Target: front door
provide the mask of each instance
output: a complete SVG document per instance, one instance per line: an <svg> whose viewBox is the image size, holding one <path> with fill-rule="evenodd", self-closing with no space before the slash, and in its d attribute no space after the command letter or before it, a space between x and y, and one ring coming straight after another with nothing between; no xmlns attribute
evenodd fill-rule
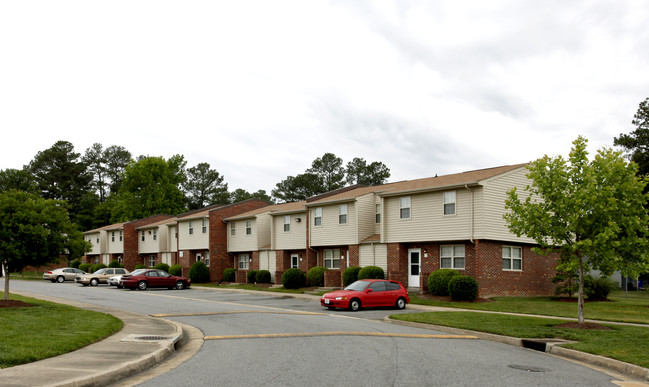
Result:
<svg viewBox="0 0 649 387"><path fill-rule="evenodd" d="M408 282L407 287L420 288L420 276L421 254L421 249L408 249Z"/></svg>

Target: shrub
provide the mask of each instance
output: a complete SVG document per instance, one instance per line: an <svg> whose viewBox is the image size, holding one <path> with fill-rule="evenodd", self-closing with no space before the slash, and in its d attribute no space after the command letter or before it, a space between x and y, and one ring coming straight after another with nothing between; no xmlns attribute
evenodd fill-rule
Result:
<svg viewBox="0 0 649 387"><path fill-rule="evenodd" d="M428 288L431 294L437 296L449 296L449 283L452 278L461 274L453 269L439 269L430 274L427 280Z"/></svg>
<svg viewBox="0 0 649 387"><path fill-rule="evenodd" d="M358 279L384 279L384 273L383 269L377 266L367 266L363 268L358 272Z"/></svg>
<svg viewBox="0 0 649 387"><path fill-rule="evenodd" d="M123 266L118 260L114 260L110 262L108 266L110 268L123 268Z"/></svg>
<svg viewBox="0 0 649 387"><path fill-rule="evenodd" d="M75 268L79 268L80 264L81 264L81 260L77 259L75 259L70 263L70 267Z"/></svg>
<svg viewBox="0 0 649 387"><path fill-rule="evenodd" d="M162 263L157 263L153 268L158 270L162 270L168 272L169 272L170 267L168 264Z"/></svg>
<svg viewBox="0 0 649 387"><path fill-rule="evenodd" d="M148 267L147 266L143 264L137 264L136 266L135 264L134 270L140 269L144 269Z"/></svg>
<svg viewBox="0 0 649 387"><path fill-rule="evenodd" d="M102 268L106 268L108 266L102 263L98 263L100 264L96 264L91 267L92 273L93 273Z"/></svg>
<svg viewBox="0 0 649 387"><path fill-rule="evenodd" d="M256 280L257 270L248 270L247 275L247 282L250 283L256 283Z"/></svg>
<svg viewBox="0 0 649 387"><path fill-rule="evenodd" d="M259 283L270 283L271 281L271 275L270 271L266 270L258 270L256 274L256 282Z"/></svg>
<svg viewBox="0 0 649 387"><path fill-rule="evenodd" d="M89 273L91 268L93 265L89 263L81 263L78 268L83 271Z"/></svg>
<svg viewBox="0 0 649 387"><path fill-rule="evenodd" d="M454 301L473 301L477 297L478 291L478 285L477 281L473 278L469 276L465 275L456 275L458 276L453 276L449 282L449 293L451 297Z"/></svg>
<svg viewBox="0 0 649 387"><path fill-rule="evenodd" d="M308 270L307 275L307 281L309 286L316 286L320 287L324 286L324 273L328 268L316 266Z"/></svg>
<svg viewBox="0 0 649 387"><path fill-rule="evenodd" d="M584 290L585 294L589 300L599 300L601 301L606 300L610 292L614 290L619 288L618 284L608 277L604 276L604 277L593 278L593 277L589 275L584 278Z"/></svg>
<svg viewBox="0 0 649 387"><path fill-rule="evenodd" d="M236 274L237 270L236 268L226 268L224 271L223 276L224 274L224 280L228 282L235 282L236 278Z"/></svg>
<svg viewBox="0 0 649 387"><path fill-rule="evenodd" d="M300 269L296 268L292 268L285 271L282 276L281 280L283 285L287 289L298 289L304 286L306 279L304 273Z"/></svg>
<svg viewBox="0 0 649 387"><path fill-rule="evenodd" d="M209 268L205 264L205 263L201 261L196 261L191 267L189 271L189 276L190 280L194 283L205 283L210 281L210 277Z"/></svg>
<svg viewBox="0 0 649 387"><path fill-rule="evenodd" d="M579 282L578 276L577 272L563 272L557 271L556 275L551 279L552 283L556 284L554 292L555 296L560 296L564 294L570 298L578 292Z"/></svg>
<svg viewBox="0 0 649 387"><path fill-rule="evenodd" d="M176 276L182 276L182 265L178 264L173 264L169 269L169 274Z"/></svg>
<svg viewBox="0 0 649 387"><path fill-rule="evenodd" d="M361 267L349 267L343 271L342 277L343 281L343 285L346 287L358 280L359 271L361 270Z"/></svg>

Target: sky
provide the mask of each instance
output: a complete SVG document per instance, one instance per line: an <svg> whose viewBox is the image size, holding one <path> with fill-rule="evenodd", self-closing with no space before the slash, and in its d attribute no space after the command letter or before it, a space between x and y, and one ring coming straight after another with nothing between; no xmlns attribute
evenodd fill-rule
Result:
<svg viewBox="0 0 649 387"><path fill-rule="evenodd" d="M182 1L40 1L6 0L0 6L0 169L21 168L58 140L69 141L81 155L94 143L123 146L135 156L185 156L188 168L204 161L224 176L229 189L266 190L269 194L279 181L304 172L314 160L329 152L343 159L345 164L356 157L382 162L391 170L391 182L531 161L544 155L567 157L573 142L579 135L587 137L591 154L603 147L612 147L615 136L633 131L631 122L640 102L649 96L649 2L643 0L425 1L412 0Z"/></svg>

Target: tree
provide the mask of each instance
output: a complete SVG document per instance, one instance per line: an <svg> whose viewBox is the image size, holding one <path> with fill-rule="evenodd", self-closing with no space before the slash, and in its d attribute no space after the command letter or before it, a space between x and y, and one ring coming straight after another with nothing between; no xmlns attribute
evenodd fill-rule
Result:
<svg viewBox="0 0 649 387"><path fill-rule="evenodd" d="M649 259L646 252L648 217L645 207L647 196L642 192L647 183L647 179L636 175L638 165L626 161L621 153L605 148L601 149L592 161L588 161L587 140L580 136L573 144L569 159L544 157L528 164L528 177L532 183L524 189L528 195L523 201L515 188L508 192L505 208L512 211L505 215L509 229L518 236L525 235L535 240L539 247L534 249L540 254L558 252L561 257L557 270L567 272L577 272L579 276L578 305L578 322L584 324L584 274L587 269L597 269L607 274L618 269L624 272L637 272L649 266Z"/></svg>
<svg viewBox="0 0 649 387"><path fill-rule="evenodd" d="M312 173L305 173L295 176L289 176L284 180L277 184L275 189L271 191L272 196L280 201L287 202L293 202L307 199L307 198L326 192L319 176Z"/></svg>
<svg viewBox="0 0 649 387"><path fill-rule="evenodd" d="M59 260L62 255L67 255L68 260L78 258L91 249L90 244L84 240L82 234L70 220L64 201L44 199L37 195L15 190L0 193L0 261L6 273L22 270L26 265L39 266ZM8 301L9 291L9 275L5 276L4 299Z"/></svg>
<svg viewBox="0 0 649 387"><path fill-rule="evenodd" d="M8 169L0 171L0 192L4 192L12 189L37 194L39 191L38 186L32 174L25 170L11 169Z"/></svg>
<svg viewBox="0 0 649 387"><path fill-rule="evenodd" d="M185 210L183 193L180 188L185 181L184 156L176 155L167 160L161 157L141 157L127 166L122 183L113 207L112 222L117 222L138 219L157 214L176 214Z"/></svg>
<svg viewBox="0 0 649 387"><path fill-rule="evenodd" d="M649 174L649 98L647 98L639 104L639 107L631 123L636 126L635 130L629 134L622 134L614 139L614 144L623 147L630 155L631 160L638 164L640 174L645 175Z"/></svg>
<svg viewBox="0 0 649 387"><path fill-rule="evenodd" d="M200 163L193 167L187 169L187 179L184 184L187 195L188 205L189 210L199 209L211 204L225 204L229 203L229 196L227 184L223 182L224 178L215 170L210 169L210 164L206 163Z"/></svg>
<svg viewBox="0 0 649 387"><path fill-rule="evenodd" d="M389 168L381 162L373 162L368 165L364 159L356 157L352 161L348 163L346 169L347 178L346 180L349 185L358 184L370 186L374 186L384 184L390 176Z"/></svg>
<svg viewBox="0 0 649 387"><path fill-rule="evenodd" d="M240 188L230 193L230 203L235 203L255 198L266 201L272 203L273 201L271 197L267 194L265 190L259 190L253 193L250 193L243 189Z"/></svg>
<svg viewBox="0 0 649 387"><path fill-rule="evenodd" d="M112 145L105 149L103 155L105 166L105 171L107 179L110 183L110 194L115 194L119 191L125 170L131 161L132 157L131 153L122 146Z"/></svg>
<svg viewBox="0 0 649 387"><path fill-rule="evenodd" d="M312 166L305 172L313 174L319 177L319 180L322 184L323 191L318 193L322 193L342 188L344 185L345 171L343 167L343 160L330 153L326 153L320 158L318 158L312 162Z"/></svg>
<svg viewBox="0 0 649 387"><path fill-rule="evenodd" d="M86 150L83 160L86 164L89 172L93 174L92 184L98 193L100 202L103 203L106 197L106 170L103 147L100 143L94 143L91 147Z"/></svg>

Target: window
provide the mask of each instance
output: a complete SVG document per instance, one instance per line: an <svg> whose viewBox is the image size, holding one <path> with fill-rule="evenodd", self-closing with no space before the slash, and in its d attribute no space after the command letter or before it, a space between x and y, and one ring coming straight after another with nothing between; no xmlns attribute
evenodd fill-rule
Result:
<svg viewBox="0 0 649 387"><path fill-rule="evenodd" d="M372 289L373 292L379 292L386 291L386 283L382 281L377 281L379 282L374 282L370 284L369 289Z"/></svg>
<svg viewBox="0 0 649 387"><path fill-rule="evenodd" d="M401 197L400 200L400 219L410 219L410 214L411 200L410 196L406 196L408 197Z"/></svg>
<svg viewBox="0 0 649 387"><path fill-rule="evenodd" d="M338 249L326 249L328 250L324 250L324 267L328 269L336 269L340 268L340 250Z"/></svg>
<svg viewBox="0 0 649 387"><path fill-rule="evenodd" d="M252 220L247 220L246 223L246 235L251 235L252 233Z"/></svg>
<svg viewBox="0 0 649 387"><path fill-rule="evenodd" d="M380 204L376 204L375 209L375 223L380 223L381 221L381 208Z"/></svg>
<svg viewBox="0 0 649 387"><path fill-rule="evenodd" d="M249 268L249 254L239 254L238 259L238 269L243 270L248 270Z"/></svg>
<svg viewBox="0 0 649 387"><path fill-rule="evenodd" d="M96 241L97 245L99 242L99 238L97 238Z"/></svg>
<svg viewBox="0 0 649 387"><path fill-rule="evenodd" d="M298 268L299 255L297 254L292 254L291 257L291 268Z"/></svg>
<svg viewBox="0 0 649 387"><path fill-rule="evenodd" d="M189 221L189 227L188 231L189 235L193 235L194 231L193 226L193 222L191 221Z"/></svg>
<svg viewBox="0 0 649 387"><path fill-rule="evenodd" d="M111 232L111 242L115 242L115 232Z"/></svg>
<svg viewBox="0 0 649 387"><path fill-rule="evenodd" d="M119 234L119 240L120 242L123 241L123 231L120 231Z"/></svg>
<svg viewBox="0 0 649 387"><path fill-rule="evenodd" d="M195 261L198 262L203 260L203 256L199 253L197 255L196 253Z"/></svg>
<svg viewBox="0 0 649 387"><path fill-rule="evenodd" d="M441 268L464 269L465 267L465 245L447 245L445 246L441 246L441 260L440 264Z"/></svg>
<svg viewBox="0 0 649 387"><path fill-rule="evenodd" d="M143 230L141 236L141 241L144 242L145 240L145 233Z"/></svg>
<svg viewBox="0 0 649 387"><path fill-rule="evenodd" d="M444 215L454 215L456 210L456 192L454 191L450 191L448 192L444 192L443 198L444 202Z"/></svg>
<svg viewBox="0 0 649 387"><path fill-rule="evenodd" d="M207 232L207 219L202 219L202 234L206 234Z"/></svg>
<svg viewBox="0 0 649 387"><path fill-rule="evenodd" d="M519 247L503 246L502 253L502 270L509 270L522 271L522 249Z"/></svg>
<svg viewBox="0 0 649 387"><path fill-rule="evenodd" d="M321 226L322 224L322 208L315 208L314 213L314 226Z"/></svg>
<svg viewBox="0 0 649 387"><path fill-rule="evenodd" d="M157 229L154 229L153 232L153 239L154 241L157 240Z"/></svg>
<svg viewBox="0 0 649 387"><path fill-rule="evenodd" d="M290 216L286 215L288 216L284 216L284 224L283 226L284 232L289 232L290 230Z"/></svg>
<svg viewBox="0 0 649 387"><path fill-rule="evenodd" d="M339 224L346 224L347 222L347 204L343 204L339 205Z"/></svg>
<svg viewBox="0 0 649 387"><path fill-rule="evenodd" d="M149 258L149 265L147 266L151 267L155 266L156 262L156 256L154 255L150 255Z"/></svg>
<svg viewBox="0 0 649 387"><path fill-rule="evenodd" d="M210 256L208 251L206 251L204 255L204 261L205 265L209 267L210 263Z"/></svg>
<svg viewBox="0 0 649 387"><path fill-rule="evenodd" d="M234 222L230 223L230 234L231 236L235 236L236 234L236 224L237 223Z"/></svg>

